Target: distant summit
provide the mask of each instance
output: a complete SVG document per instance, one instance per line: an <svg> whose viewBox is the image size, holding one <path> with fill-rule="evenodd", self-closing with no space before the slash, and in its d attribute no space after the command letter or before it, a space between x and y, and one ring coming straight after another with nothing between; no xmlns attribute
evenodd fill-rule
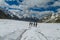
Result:
<svg viewBox="0 0 60 40"><path fill-rule="evenodd" d="M0 19L11 19L11 16L7 14L5 14L1 9L0 12Z"/></svg>

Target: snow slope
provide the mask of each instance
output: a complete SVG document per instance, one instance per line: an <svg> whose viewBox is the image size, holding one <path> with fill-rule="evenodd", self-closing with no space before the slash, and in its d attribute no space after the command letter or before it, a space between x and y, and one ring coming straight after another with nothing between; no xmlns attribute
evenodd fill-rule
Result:
<svg viewBox="0 0 60 40"><path fill-rule="evenodd" d="M6 20L2 19L2 21L0 18L0 36L3 36L7 34L15 31L23 28L26 29L24 28L28 28L28 24L26 24L27 22L20 21L10 20L4 19Z"/></svg>
<svg viewBox="0 0 60 40"><path fill-rule="evenodd" d="M60 40L60 24L56 24L50 23L52 24L48 23L50 24L44 23L38 23L38 26L36 27L33 26L29 27L29 22L20 21L14 20L0 19L0 40Z"/></svg>

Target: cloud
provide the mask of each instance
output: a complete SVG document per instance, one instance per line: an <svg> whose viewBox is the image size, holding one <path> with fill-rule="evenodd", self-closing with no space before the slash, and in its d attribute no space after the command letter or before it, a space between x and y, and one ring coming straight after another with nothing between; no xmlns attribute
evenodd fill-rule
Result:
<svg viewBox="0 0 60 40"><path fill-rule="evenodd" d="M52 1L50 0L25 0L21 3L26 5L28 5L26 6L32 7L36 5L37 6L41 6L47 4L45 3Z"/></svg>
<svg viewBox="0 0 60 40"><path fill-rule="evenodd" d="M52 6L60 6L60 1L56 1Z"/></svg>
<svg viewBox="0 0 60 40"><path fill-rule="evenodd" d="M58 11L59 14L60 12L60 8L56 10Z"/></svg>

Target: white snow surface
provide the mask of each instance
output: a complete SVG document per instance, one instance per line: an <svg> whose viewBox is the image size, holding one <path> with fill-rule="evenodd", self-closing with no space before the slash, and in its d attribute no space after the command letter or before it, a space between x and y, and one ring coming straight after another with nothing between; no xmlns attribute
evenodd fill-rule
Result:
<svg viewBox="0 0 60 40"><path fill-rule="evenodd" d="M36 27L33 26L29 27L29 22L22 21L14 20L0 19L0 40L60 40L60 24L56 23L38 23L38 26Z"/></svg>

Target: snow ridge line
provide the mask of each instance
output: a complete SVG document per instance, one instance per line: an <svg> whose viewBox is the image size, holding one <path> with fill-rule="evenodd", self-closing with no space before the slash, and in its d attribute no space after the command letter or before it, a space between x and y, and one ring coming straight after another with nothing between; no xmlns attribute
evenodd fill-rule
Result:
<svg viewBox="0 0 60 40"><path fill-rule="evenodd" d="M25 29L24 32L20 33L22 34L15 40L21 40L22 36L28 29Z"/></svg>
<svg viewBox="0 0 60 40"><path fill-rule="evenodd" d="M46 40L48 40L46 36L42 33L41 32L37 32L39 33L44 37L45 37Z"/></svg>

